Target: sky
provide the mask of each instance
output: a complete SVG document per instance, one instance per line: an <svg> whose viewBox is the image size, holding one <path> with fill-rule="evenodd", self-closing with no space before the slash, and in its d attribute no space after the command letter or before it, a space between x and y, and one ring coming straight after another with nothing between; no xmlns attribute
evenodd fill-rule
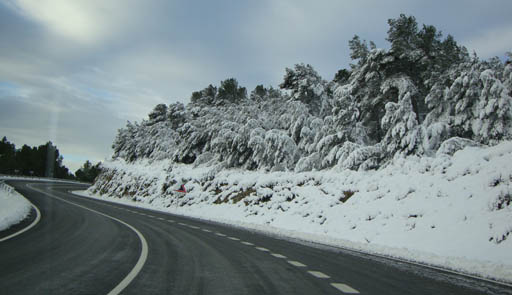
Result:
<svg viewBox="0 0 512 295"><path fill-rule="evenodd" d="M180 102L188 104L191 93L231 77L235 78L250 91L258 84L277 86L281 83L286 68L300 62L311 64L325 80L331 80L339 69L348 67L350 62L348 42L356 33L363 39L375 41L377 47L389 48L386 38L388 18L396 18L402 13L415 16L419 24L433 25L444 33L453 35L456 41L485 59L495 56L505 59L505 52L512 50L512 0L396 1L366 0L347 1L263 0L176 1L163 0L4 0L0 2L0 137L5 136L19 148L24 144L37 146L52 140L64 158L64 164L73 172L87 160L95 162L111 158L111 146L119 128L125 127L127 121L142 121L156 104Z"/></svg>

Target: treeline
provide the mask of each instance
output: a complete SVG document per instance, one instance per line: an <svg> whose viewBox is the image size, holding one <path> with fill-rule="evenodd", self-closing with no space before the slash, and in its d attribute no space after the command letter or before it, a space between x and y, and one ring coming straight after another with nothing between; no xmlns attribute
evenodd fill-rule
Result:
<svg viewBox="0 0 512 295"><path fill-rule="evenodd" d="M58 148L50 141L43 145L36 147L31 147L25 144L21 149L16 149L15 144L9 142L5 136L0 143L0 173L5 174L44 177L50 177L66 179L74 179L74 175L70 173L69 169L62 164L63 158L60 154Z"/></svg>
<svg viewBox="0 0 512 295"><path fill-rule="evenodd" d="M98 163L94 165L89 161L87 160L83 165L81 168L76 171L75 172L75 176L76 180L82 181L85 182L92 183L99 174L100 174L101 170L101 162L98 162Z"/></svg>
<svg viewBox="0 0 512 295"><path fill-rule="evenodd" d="M20 149L16 149L15 144L8 141L5 135L0 142L0 174L42 177L48 177L83 181L91 183L100 171L100 163L93 165L88 161L79 169L74 174L70 172L68 168L63 165L63 157L56 146L50 141L43 145L35 147L31 147L25 144Z"/></svg>
<svg viewBox="0 0 512 295"><path fill-rule="evenodd" d="M129 124L120 130L113 144L114 157L131 162L141 159L157 160L170 159L177 163L245 168L249 170L260 169L297 172L335 168L342 169L377 169L397 155L430 156L470 145L493 145L505 140L512 140L512 54L508 53L509 61L503 63L498 57L483 61L457 43L451 35L444 36L432 25L419 25L413 16L400 15L397 19L390 19L387 39L391 49L378 49L372 41L368 42L355 35L349 44L352 63L348 69L340 69L332 81L324 80L311 65L301 64L286 69L283 81L278 88L259 86L249 93L233 78L222 81L218 87L213 85L192 93L189 104L157 105L145 120Z"/></svg>

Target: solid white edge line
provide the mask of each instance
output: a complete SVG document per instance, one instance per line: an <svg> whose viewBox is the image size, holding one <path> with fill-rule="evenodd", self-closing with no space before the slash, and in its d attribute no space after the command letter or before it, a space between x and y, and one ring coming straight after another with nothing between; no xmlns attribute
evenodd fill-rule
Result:
<svg viewBox="0 0 512 295"><path fill-rule="evenodd" d="M141 253L137 262L130 272L127 275L117 286L108 293L108 295L116 295L122 292L131 282L138 274L144 265L147 259L148 251L148 245L146 240L142 234L134 227L127 223L121 220L106 214L84 206L63 199L52 195L48 193L35 188L28 184L27 183L27 187L51 197L70 204L93 212L111 219L116 221L126 226L136 233L141 243Z"/></svg>
<svg viewBox="0 0 512 295"><path fill-rule="evenodd" d="M148 247L147 242L142 234L135 228L127 223L124 222L113 217L113 219L125 225L134 231L138 236L141 242L142 247L140 256L136 264L124 279L112 290L107 295L116 295L122 292L131 282L138 274L144 265L148 255Z"/></svg>
<svg viewBox="0 0 512 295"><path fill-rule="evenodd" d="M33 227L39 222L41 218L41 214L39 209L32 203L26 199L35 210L36 212L36 217L35 219L31 224L24 228L10 235L0 239L0 242L3 242L21 234L27 231ZM23 198L27 199L24 197L23 197Z"/></svg>

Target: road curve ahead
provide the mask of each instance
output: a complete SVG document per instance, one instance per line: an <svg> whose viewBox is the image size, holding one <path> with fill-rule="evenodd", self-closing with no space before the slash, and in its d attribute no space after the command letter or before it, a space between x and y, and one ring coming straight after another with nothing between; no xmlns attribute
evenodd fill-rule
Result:
<svg viewBox="0 0 512 295"><path fill-rule="evenodd" d="M208 222L75 196L67 191L84 188L84 186L58 183L33 183L11 180L12 185L41 210L41 220L36 226L21 235L0 243L0 294L223 294L465 294L512 294L510 287L417 266L328 247L313 246L263 235L253 232Z"/></svg>

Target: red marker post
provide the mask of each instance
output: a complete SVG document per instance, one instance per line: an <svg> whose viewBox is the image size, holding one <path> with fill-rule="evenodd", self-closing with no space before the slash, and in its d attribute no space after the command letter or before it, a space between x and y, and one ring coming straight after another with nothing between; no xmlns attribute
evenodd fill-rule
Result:
<svg viewBox="0 0 512 295"><path fill-rule="evenodd" d="M182 184L180 187L180 189L176 190L176 192L185 193L187 193L185 186Z"/></svg>

